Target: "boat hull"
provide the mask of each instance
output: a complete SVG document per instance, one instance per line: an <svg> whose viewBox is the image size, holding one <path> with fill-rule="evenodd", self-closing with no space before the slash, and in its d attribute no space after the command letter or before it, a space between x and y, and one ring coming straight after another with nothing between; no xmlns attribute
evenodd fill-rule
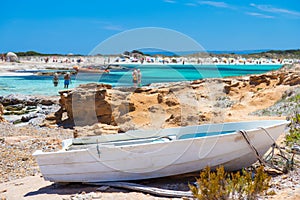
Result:
<svg viewBox="0 0 300 200"><path fill-rule="evenodd" d="M168 129L159 133L158 136L162 136L169 135L175 131L175 137L171 138L160 137L156 140L149 140L133 144L118 142L113 143L85 144L86 148L82 148L77 150L64 150L57 152L43 152L39 151L34 153L43 175L46 180L57 182L96 182L117 181L145 179L169 176L198 171L208 166L212 168L223 165L225 169L231 171L240 169L249 166L258 159L243 137L237 130L246 130L249 139L260 155L264 154L274 142L284 131L288 122L281 120L274 121L266 121L266 127L261 121L255 122L232 123L214 125L198 126ZM195 134L200 132L206 131L206 136ZM262 129L257 127L264 127L268 134ZM219 130L220 134L216 134Z"/></svg>

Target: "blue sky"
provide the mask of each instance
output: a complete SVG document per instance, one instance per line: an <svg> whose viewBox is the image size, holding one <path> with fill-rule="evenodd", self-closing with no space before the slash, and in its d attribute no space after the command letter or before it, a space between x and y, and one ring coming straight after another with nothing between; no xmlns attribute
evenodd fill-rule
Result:
<svg viewBox="0 0 300 200"><path fill-rule="evenodd" d="M183 0L130 0L122 1L112 0L108 1L92 0L74 0L70 1L64 0L39 1L31 0L16 0L14 1L2 1L0 10L0 52L15 51L26 51L33 50L45 53L74 53L87 54L101 42L117 33L135 28L148 27L161 27L176 30L193 38L207 50L240 50L263 49L291 49L300 48L300 0L227 0L221 1Z"/></svg>

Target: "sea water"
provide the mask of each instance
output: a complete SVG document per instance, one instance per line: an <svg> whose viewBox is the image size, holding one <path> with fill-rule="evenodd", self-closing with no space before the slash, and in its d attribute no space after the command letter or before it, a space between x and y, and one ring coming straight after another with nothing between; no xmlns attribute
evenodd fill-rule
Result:
<svg viewBox="0 0 300 200"><path fill-rule="evenodd" d="M125 69L119 70L111 70L108 74L85 73L79 73L75 76L71 76L71 83L68 88L73 88L85 83L103 83L110 84L113 86L121 86L128 87L133 86L132 79L132 72L133 68L140 68L142 75L142 84L147 85L151 83L168 82L187 81L208 78L216 78L247 75L252 74L260 74L272 70L278 70L283 65L177 65L154 65L148 64L144 65L124 64ZM53 76L40 76L31 74L31 75L19 73L17 74L12 74L8 76L4 76L0 74L0 96L11 94L21 94L44 95L58 95L58 91L63 90L64 88L64 82L63 77L61 74L59 83L57 87L54 87L52 80Z"/></svg>

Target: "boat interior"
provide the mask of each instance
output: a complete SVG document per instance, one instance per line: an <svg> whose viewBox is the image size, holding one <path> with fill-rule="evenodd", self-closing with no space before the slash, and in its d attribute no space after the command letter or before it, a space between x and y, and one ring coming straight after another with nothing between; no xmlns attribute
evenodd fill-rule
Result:
<svg viewBox="0 0 300 200"><path fill-rule="evenodd" d="M198 138L205 137L221 136L222 135L234 134L241 130L246 130L248 131L257 129L260 127L265 127L272 126L278 124L286 123L288 121L282 120L265 120L263 121L241 122L218 124L209 124L194 126L180 127L163 129L155 130L135 130L120 134L110 135L94 136L82 138L76 138L63 141L63 149L67 150L71 150L87 148L92 147L96 145L108 147L112 147L134 145L140 145L154 143L161 143Z"/></svg>

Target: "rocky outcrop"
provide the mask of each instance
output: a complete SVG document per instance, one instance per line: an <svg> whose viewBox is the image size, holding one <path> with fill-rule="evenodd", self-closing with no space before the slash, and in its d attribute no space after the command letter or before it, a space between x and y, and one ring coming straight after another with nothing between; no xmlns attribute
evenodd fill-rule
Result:
<svg viewBox="0 0 300 200"><path fill-rule="evenodd" d="M274 87L282 85L292 86L299 85L300 83L300 73L298 70L298 66L300 69L300 66L296 65L292 68L291 68L287 66L277 71L273 71L265 74L259 75L251 75L242 79L236 79L235 81L233 77L231 81L226 81L226 85L224 87L224 91L227 95L231 92L238 92L238 90L244 87L249 87L249 89L256 90L260 90L265 88Z"/></svg>
<svg viewBox="0 0 300 200"><path fill-rule="evenodd" d="M45 97L29 96L16 94L13 94L5 96L0 96L0 103L4 104L2 105L4 106L17 105L31 106L35 106L39 104L49 106L57 103L57 99L53 97L54 98L49 97Z"/></svg>
<svg viewBox="0 0 300 200"><path fill-rule="evenodd" d="M271 82L270 79L275 78L277 79L276 75L275 77L266 75L258 75L256 76L250 76L249 80L249 84L252 85L256 86L261 84L263 83L267 85L268 86L269 86Z"/></svg>
<svg viewBox="0 0 300 200"><path fill-rule="evenodd" d="M198 124L197 119L199 114L193 102L186 101L189 97L185 95L191 95L195 101L197 94L190 94L191 91L195 92L191 87L185 84L178 84L156 87L130 88L118 88L112 89L111 86L100 84L89 84L78 87L74 90L62 91L60 101L60 110L55 113L56 120L58 124L71 123L75 126L84 126L99 123L116 126L120 126L119 131L122 132L132 129L152 127L159 128L173 126L178 126L182 124ZM186 110L180 110L185 106ZM65 114L68 118L63 118ZM195 115L194 119L191 115Z"/></svg>
<svg viewBox="0 0 300 200"><path fill-rule="evenodd" d="M300 83L300 71L297 73L289 73L289 74L285 76L281 76L280 78L280 82L279 84L294 86L295 85L299 85Z"/></svg>
<svg viewBox="0 0 300 200"><path fill-rule="evenodd" d="M20 95L12 94L14 95L2 96L0 98L0 104L3 104L2 109L2 115L10 115L8 122L17 123L28 122L32 124L37 126L44 120L46 115L57 111L57 105L58 99L55 97L40 97Z"/></svg>
<svg viewBox="0 0 300 200"><path fill-rule="evenodd" d="M72 90L64 91L60 92L60 97L61 97L59 102L61 106L60 110L56 113L57 121L59 124L62 120L63 113L66 112L69 119L73 121L76 125L80 126L85 125L90 125L94 124L98 122L109 124L112 122L112 110L110 104L105 100L106 92L108 86L104 85L89 84L78 88L76 90Z"/></svg>
<svg viewBox="0 0 300 200"><path fill-rule="evenodd" d="M149 86L138 88L113 88L109 85L99 84L92 84L82 85L75 89L60 92L60 110L53 115L47 117L47 119L55 119L58 124L72 123L76 127L86 127L85 130L92 134L110 132L108 131L111 127L119 127L114 129L114 132L123 132L133 129L154 129L181 126L193 125L197 124L241 120L248 120L250 112L273 105L289 87L299 84L299 73L290 69L284 69L260 75L252 75L248 76L222 79L207 79L188 82L172 83L156 83ZM95 133L94 124L102 124ZM104 125L110 128L105 130ZM78 129L77 133L84 130Z"/></svg>
<svg viewBox="0 0 300 200"><path fill-rule="evenodd" d="M81 127L79 126L75 127L73 134L74 138L80 137L84 137L98 135L112 134L116 134L119 132L119 128L118 126L114 126L101 123L96 123L96 124L89 126L85 126Z"/></svg>

